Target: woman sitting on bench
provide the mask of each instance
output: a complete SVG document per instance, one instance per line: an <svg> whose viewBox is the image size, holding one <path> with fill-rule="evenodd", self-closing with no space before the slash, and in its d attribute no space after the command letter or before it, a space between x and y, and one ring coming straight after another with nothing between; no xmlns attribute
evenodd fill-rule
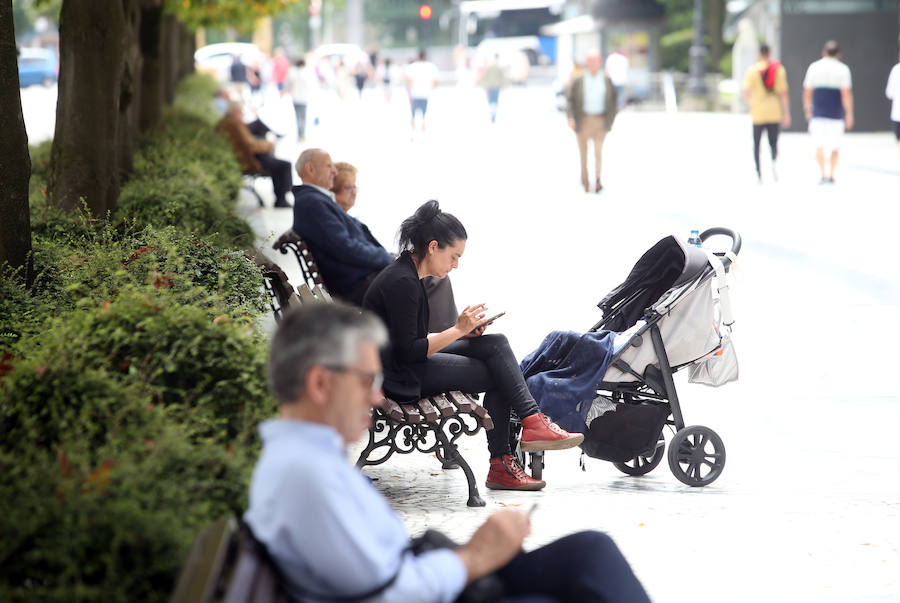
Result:
<svg viewBox="0 0 900 603"><path fill-rule="evenodd" d="M558 450L574 447L583 441L583 434L571 434L561 429L540 412L524 381L521 371L505 336L498 334L485 335L485 304L465 307L455 325L439 333L428 333L429 308L421 279L427 276L443 277L456 266L465 249L467 233L457 218L440 210L437 201L429 201L402 223L399 235L401 255L375 278L365 295L363 306L380 316L388 328L391 346L382 353L385 393L393 400L404 402L454 390L470 393L485 392L484 405L494 422L494 429L487 433L490 464L486 487L490 489L523 490L539 490L547 484L527 475L510 450L509 435L510 409L514 409L523 426L521 445L524 451Z"/></svg>

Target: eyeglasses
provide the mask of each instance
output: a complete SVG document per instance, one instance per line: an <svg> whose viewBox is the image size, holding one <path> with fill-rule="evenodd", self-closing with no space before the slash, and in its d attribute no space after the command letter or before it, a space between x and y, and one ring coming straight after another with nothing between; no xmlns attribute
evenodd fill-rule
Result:
<svg viewBox="0 0 900 603"><path fill-rule="evenodd" d="M372 372L364 371L355 367L350 367L330 365L324 365L325 368L333 372L348 373L352 373L358 377L361 384L371 392L376 393L380 391L384 380L382 372Z"/></svg>
<svg viewBox="0 0 900 603"><path fill-rule="evenodd" d="M346 185L341 187L342 191L353 192L358 192L359 188L356 186Z"/></svg>

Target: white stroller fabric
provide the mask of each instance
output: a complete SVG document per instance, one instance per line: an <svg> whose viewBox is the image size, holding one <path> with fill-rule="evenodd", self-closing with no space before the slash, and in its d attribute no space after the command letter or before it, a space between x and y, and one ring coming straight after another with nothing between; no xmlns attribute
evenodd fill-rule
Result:
<svg viewBox="0 0 900 603"><path fill-rule="evenodd" d="M710 264L715 268L717 289L721 318L719 332L721 339L720 349L707 358L696 361L689 369L689 382L717 387L738 379L739 375L738 362L731 333L731 327L734 321L726 272L721 260L711 252L707 251ZM729 258L734 261L733 253Z"/></svg>
<svg viewBox="0 0 900 603"><path fill-rule="evenodd" d="M693 282L675 290L654 308L663 315L658 324L670 365L674 367L694 361L716 350L720 343L714 300L712 294L712 279L708 279L698 287ZM649 335L645 332L640 346L627 348L619 358L625 362L641 376L649 364L660 366ZM633 382L638 378L611 365L602 379L607 382ZM622 334L621 339L625 339L645 324L640 320L635 326ZM682 297L674 299L682 291L686 291Z"/></svg>

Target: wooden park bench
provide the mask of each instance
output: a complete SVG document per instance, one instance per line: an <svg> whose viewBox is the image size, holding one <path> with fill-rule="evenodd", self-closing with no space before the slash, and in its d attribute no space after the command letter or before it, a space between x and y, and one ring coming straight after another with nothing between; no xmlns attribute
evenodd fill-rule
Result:
<svg viewBox="0 0 900 603"><path fill-rule="evenodd" d="M264 550L247 531L238 529L236 518L226 517L215 522L195 538L169 603L210 603L217 600L226 603L288 603L289 599L281 589L278 571Z"/></svg>
<svg viewBox="0 0 900 603"><path fill-rule="evenodd" d="M468 483L468 506L484 506L485 502L480 496L472 470L460 452L456 442L463 435L474 435L482 429L489 430L493 428L492 419L477 398L459 391L452 391L412 402L402 404L386 397L382 406L373 410L373 420L369 429L367 445L360 454L356 463L357 467L382 464L395 453L408 454L416 451L427 454L434 454L445 469L462 468ZM314 290L303 284L297 287L301 303L330 302L332 298L320 284Z"/></svg>
<svg viewBox="0 0 900 603"><path fill-rule="evenodd" d="M299 303L296 291L289 281L285 272L276 264L259 252L254 250L246 250L245 254L262 270L264 287L269 295L269 304L276 322L279 322L288 308Z"/></svg>

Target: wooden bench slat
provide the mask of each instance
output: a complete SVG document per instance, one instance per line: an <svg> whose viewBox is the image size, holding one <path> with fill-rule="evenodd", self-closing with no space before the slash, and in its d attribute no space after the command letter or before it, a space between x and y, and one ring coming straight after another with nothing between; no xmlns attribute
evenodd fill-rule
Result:
<svg viewBox="0 0 900 603"><path fill-rule="evenodd" d="M228 553L237 530L236 523L232 517L220 518L195 538L186 562L182 569L175 591L170 599L171 603L191 603L198 602L205 603L211 601L225 570Z"/></svg>
<svg viewBox="0 0 900 603"><path fill-rule="evenodd" d="M401 407L406 416L407 422L417 424L422 422L422 417L420 412L417 406L413 403L414 404L402 404Z"/></svg>
<svg viewBox="0 0 900 603"><path fill-rule="evenodd" d="M473 406L473 413L482 420L483 427L487 430L491 430L494 426L493 422L488 412L478 400L472 394L464 394L471 402Z"/></svg>
<svg viewBox="0 0 900 603"><path fill-rule="evenodd" d="M328 303L332 303L333 299L329 292L320 284L316 284L312 291L319 300Z"/></svg>
<svg viewBox="0 0 900 603"><path fill-rule="evenodd" d="M314 302L318 300L307 284L304 283L298 286L297 289L302 303Z"/></svg>
<svg viewBox="0 0 900 603"><path fill-rule="evenodd" d="M398 421L403 421L405 417L403 411L398 403L386 397L381 409L393 420Z"/></svg>
<svg viewBox="0 0 900 603"><path fill-rule="evenodd" d="M426 398L426 399L419 400L417 404L426 422L433 422L437 420L439 416L439 413L436 407Z"/></svg>
<svg viewBox="0 0 900 603"><path fill-rule="evenodd" d="M454 415L456 412L454 405L448 400L444 394L440 394L435 396L431 397L431 401L438 409L442 417L446 417Z"/></svg>
<svg viewBox="0 0 900 603"><path fill-rule="evenodd" d="M464 412L471 413L473 406L471 400L459 391L450 391L447 395L450 400L459 410L459 412Z"/></svg>

